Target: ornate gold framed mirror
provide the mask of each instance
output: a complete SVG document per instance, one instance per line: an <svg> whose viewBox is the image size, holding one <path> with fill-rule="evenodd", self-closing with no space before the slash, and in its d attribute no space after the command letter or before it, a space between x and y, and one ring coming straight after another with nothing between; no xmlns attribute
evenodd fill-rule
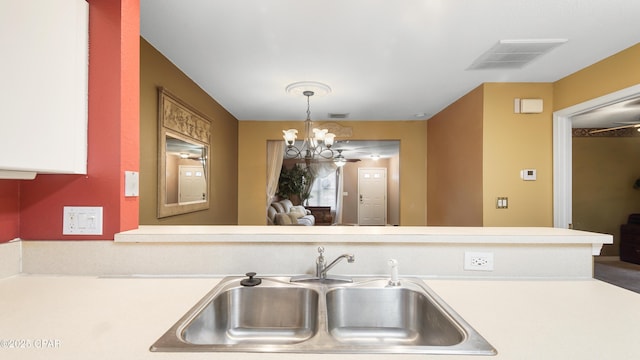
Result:
<svg viewBox="0 0 640 360"><path fill-rule="evenodd" d="M171 216L209 209L210 169L209 155L210 149L211 122L207 117L160 86L158 90L158 136L158 218Z"/></svg>

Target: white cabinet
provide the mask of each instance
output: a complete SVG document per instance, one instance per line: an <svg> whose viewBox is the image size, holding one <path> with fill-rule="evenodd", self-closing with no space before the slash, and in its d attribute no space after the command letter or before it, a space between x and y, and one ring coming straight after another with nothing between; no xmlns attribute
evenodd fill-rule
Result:
<svg viewBox="0 0 640 360"><path fill-rule="evenodd" d="M0 76L0 178L27 178L35 173L85 174L87 166L88 42L88 3L84 0L0 0Z"/></svg>

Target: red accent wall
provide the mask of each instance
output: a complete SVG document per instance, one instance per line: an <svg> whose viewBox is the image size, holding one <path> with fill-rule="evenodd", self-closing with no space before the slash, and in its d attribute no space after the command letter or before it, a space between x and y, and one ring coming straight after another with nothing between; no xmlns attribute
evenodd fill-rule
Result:
<svg viewBox="0 0 640 360"><path fill-rule="evenodd" d="M138 197L124 198L124 170L139 171L139 0L89 0L90 11L89 24L89 74L88 175L38 175L35 180L21 182L20 195L19 236L25 240L78 240L113 239L113 234L138 227ZM103 206L103 236L62 236L63 206Z"/></svg>
<svg viewBox="0 0 640 360"><path fill-rule="evenodd" d="M0 180L0 243L8 241L19 237L20 217L20 181L16 180Z"/></svg>

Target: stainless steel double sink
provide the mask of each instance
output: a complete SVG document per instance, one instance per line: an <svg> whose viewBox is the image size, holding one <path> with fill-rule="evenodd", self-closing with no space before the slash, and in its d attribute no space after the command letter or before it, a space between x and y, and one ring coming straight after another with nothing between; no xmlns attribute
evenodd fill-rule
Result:
<svg viewBox="0 0 640 360"><path fill-rule="evenodd" d="M352 283L323 281L291 282L289 277L265 277L260 285L249 287L240 285L242 277L226 277L150 347L151 351L170 352L283 352L306 353L392 353L496 355L496 350L475 330L440 298L420 279L402 278L399 286L390 286L387 278L354 278Z"/></svg>

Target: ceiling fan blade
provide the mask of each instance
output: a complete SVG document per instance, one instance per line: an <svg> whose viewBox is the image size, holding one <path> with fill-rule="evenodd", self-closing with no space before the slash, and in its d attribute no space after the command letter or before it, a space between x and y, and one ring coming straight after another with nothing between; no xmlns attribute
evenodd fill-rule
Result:
<svg viewBox="0 0 640 360"><path fill-rule="evenodd" d="M316 162L314 163L323 162L334 162L334 160L332 159L313 159L311 160L307 160L310 162ZM358 162L362 160L360 159L349 159L345 158L345 161L348 162ZM298 163L304 163L308 161L304 159L303 159L296 159L295 162Z"/></svg>
<svg viewBox="0 0 640 360"><path fill-rule="evenodd" d="M634 124L632 125L627 125L602 129L595 130L589 131L589 134L592 134L605 132L610 131L627 128L639 128L640 126L640 124Z"/></svg>

